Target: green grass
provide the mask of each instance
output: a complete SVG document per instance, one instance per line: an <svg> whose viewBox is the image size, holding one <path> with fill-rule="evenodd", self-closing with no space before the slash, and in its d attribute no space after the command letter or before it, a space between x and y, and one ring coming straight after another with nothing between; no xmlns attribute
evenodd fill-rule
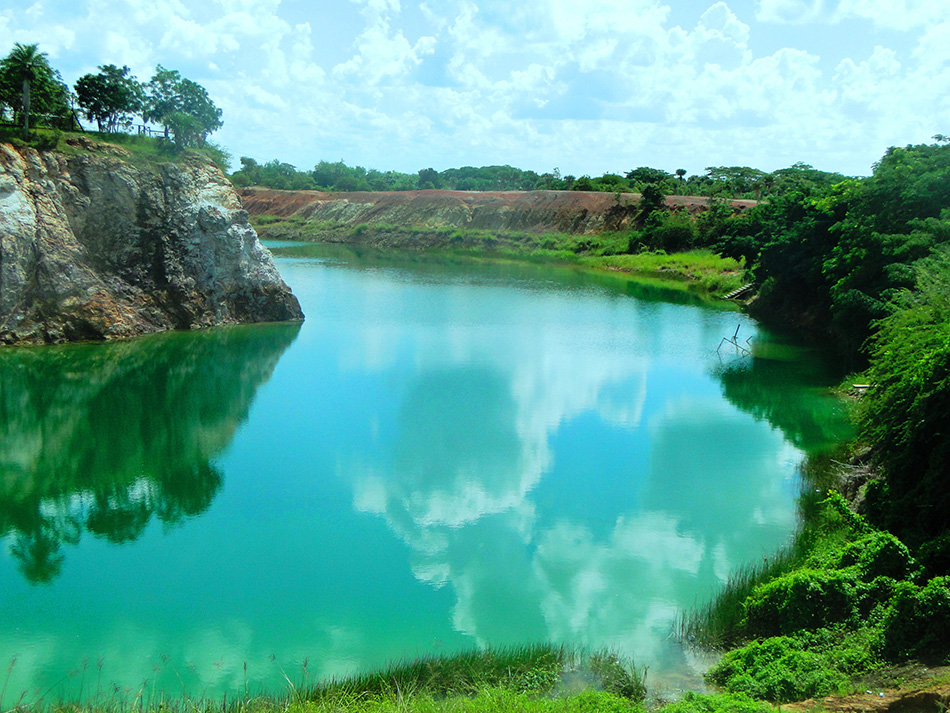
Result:
<svg viewBox="0 0 950 713"><path fill-rule="evenodd" d="M683 285L688 290L702 294L722 296L746 283L748 279L744 265L735 259L721 257L708 250L694 250L682 253L646 252L626 254L630 239L626 233L605 233L594 235L577 235L561 233L531 233L520 231L504 232L446 227L434 228L363 223L352 227L332 222L312 222L300 216L280 217L259 215L251 217L251 223L264 239L360 244L387 249L453 251L460 254L484 255L536 262L577 264L597 270L607 270L657 278Z"/></svg>
<svg viewBox="0 0 950 713"><path fill-rule="evenodd" d="M629 711L639 707L646 695L645 674L630 661L610 651L587 653L554 644L474 650L447 656L431 656L394 664L379 671L310 684L305 662L300 682L285 673L287 692L282 695L249 695L246 687L235 696L219 698L170 696L144 681L137 690L95 686L96 694L83 702L51 701L50 691L12 701L5 685L0 696L0 710L45 713L52 711L72 711L76 713L118 713L122 711L184 711L212 713L240 713L306 711L465 711L500 710L549 711ZM571 671L573 680L587 681L587 689L567 691L561 676Z"/></svg>
<svg viewBox="0 0 950 713"><path fill-rule="evenodd" d="M0 142L9 143L19 148L28 147L46 151L57 151L67 155L83 155L102 150L94 146L90 149L69 142L79 140L88 140L96 143L121 147L125 151L121 158L138 167L147 167L169 162L182 163L197 155L209 159L225 172L230 158L227 152L210 141L201 149L181 149L171 142L158 137L150 137L138 134L89 132L67 132L43 128L33 129L27 138L23 138L21 130L11 127L0 127Z"/></svg>
<svg viewBox="0 0 950 713"><path fill-rule="evenodd" d="M748 282L748 278L743 264L735 259L723 257L705 249L669 254L661 251L653 252L648 251L632 254L620 254L604 257L587 257L582 261L593 266L641 274L664 275L677 279L687 280L696 285L701 291L712 294L726 294Z"/></svg>

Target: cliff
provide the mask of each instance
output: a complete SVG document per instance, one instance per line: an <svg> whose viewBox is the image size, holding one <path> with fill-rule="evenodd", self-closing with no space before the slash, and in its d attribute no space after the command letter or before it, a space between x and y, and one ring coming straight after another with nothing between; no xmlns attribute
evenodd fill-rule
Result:
<svg viewBox="0 0 950 713"><path fill-rule="evenodd" d="M277 271L269 252L261 245L232 186L215 166L197 154L181 163L133 163L123 148L72 138L69 152L43 152L0 143L0 344L37 344L81 340L120 338L173 329L192 329L225 324L303 319L299 304Z"/></svg>
<svg viewBox="0 0 950 713"><path fill-rule="evenodd" d="M435 190L383 192L324 193L313 191L286 191L252 187L240 190L244 207L250 214L304 220L311 224L323 224L327 232L364 225L371 228L390 225L415 227L423 229L450 228L508 232L591 234L632 229L639 215L640 195L574 191L478 192ZM667 196L666 201L672 210L684 210L694 213L706 210L709 204L705 198L689 196ZM732 201L732 208L738 211L753 205L755 201ZM272 237L282 237L278 231Z"/></svg>

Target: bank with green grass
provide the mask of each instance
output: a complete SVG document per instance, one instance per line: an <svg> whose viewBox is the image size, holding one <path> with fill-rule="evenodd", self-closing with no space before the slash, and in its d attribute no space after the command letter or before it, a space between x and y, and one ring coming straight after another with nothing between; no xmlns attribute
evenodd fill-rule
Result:
<svg viewBox="0 0 950 713"><path fill-rule="evenodd" d="M703 247L673 253L641 243L638 234L629 232L610 232L591 234L513 232L447 227L429 228L407 225L375 224L363 223L353 226L327 221L316 222L300 216L251 215L251 222L262 239L319 242L364 246L384 250L427 251L462 255L579 265L590 269L614 271L668 282L670 286L713 297L722 297L748 283L751 277L742 258L727 257Z"/></svg>

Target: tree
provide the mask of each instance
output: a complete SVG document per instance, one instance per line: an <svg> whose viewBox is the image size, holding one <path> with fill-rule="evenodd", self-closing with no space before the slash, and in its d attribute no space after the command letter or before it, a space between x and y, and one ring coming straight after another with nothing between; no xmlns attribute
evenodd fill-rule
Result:
<svg viewBox="0 0 950 713"><path fill-rule="evenodd" d="M29 133L31 114L43 114L61 117L72 115L68 103L69 89L62 81L58 72L49 65L47 54L38 50L38 44L24 45L17 42L8 55L0 61L0 107L9 106L13 109L15 123L22 122L24 135Z"/></svg>
<svg viewBox="0 0 950 713"><path fill-rule="evenodd" d="M132 74L128 66L124 66L120 69L112 64L100 66L98 74L86 74L74 84L79 104L88 120L95 120L100 131L116 132L121 125L130 125L132 116L143 109L145 98L144 89Z"/></svg>
<svg viewBox="0 0 950 713"><path fill-rule="evenodd" d="M441 187L441 179L438 172L431 168L427 168L419 170L418 175L418 187L421 189L433 189Z"/></svg>
<svg viewBox="0 0 950 713"><path fill-rule="evenodd" d="M672 178L670 174L663 170L649 167L640 167L630 171L625 174L626 179L632 183L651 184L659 183L667 179Z"/></svg>
<svg viewBox="0 0 950 713"><path fill-rule="evenodd" d="M221 110L214 105L207 92L201 85L182 77L179 72L158 65L155 73L146 86L147 91L144 104L143 119L161 124L165 128L166 137L170 131L176 144L182 147L203 145L208 135L222 126Z"/></svg>

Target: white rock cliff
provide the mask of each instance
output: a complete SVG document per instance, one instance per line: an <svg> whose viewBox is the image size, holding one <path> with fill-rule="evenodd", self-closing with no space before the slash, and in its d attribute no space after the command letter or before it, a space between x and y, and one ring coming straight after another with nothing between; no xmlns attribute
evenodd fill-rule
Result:
<svg viewBox="0 0 950 713"><path fill-rule="evenodd" d="M213 164L196 154L183 163L135 164L122 148L73 138L70 153L39 151L0 143L0 344L37 344L81 340L122 338L171 329L193 329L225 324L303 319L299 303L278 273L268 250L260 243L231 184Z"/></svg>

